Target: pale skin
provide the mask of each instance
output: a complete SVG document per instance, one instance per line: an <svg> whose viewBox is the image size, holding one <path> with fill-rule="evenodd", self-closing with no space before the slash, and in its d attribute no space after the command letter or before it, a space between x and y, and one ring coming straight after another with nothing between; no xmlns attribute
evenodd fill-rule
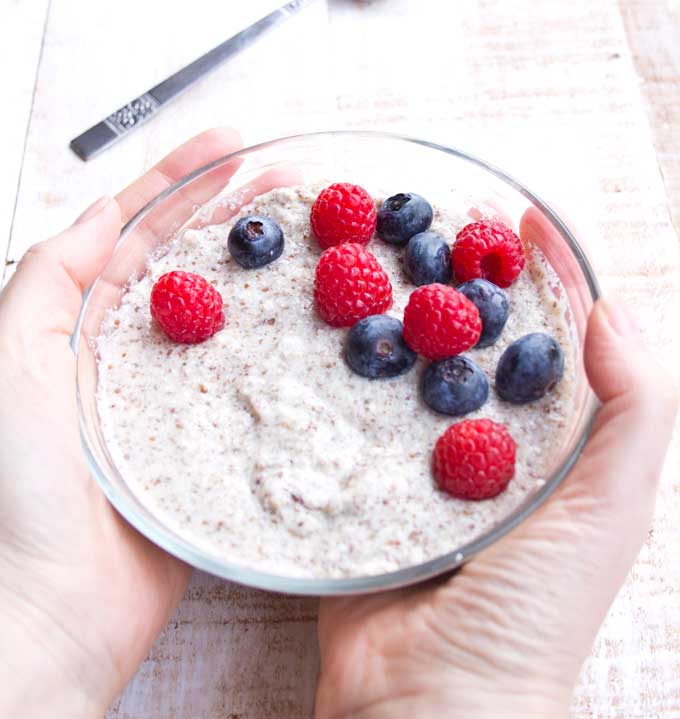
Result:
<svg viewBox="0 0 680 719"><path fill-rule="evenodd" d="M454 577L429 585L369 597L328 599L321 603L319 634L322 661L316 706L317 719L418 717L423 718L567 717L571 692L600 624L630 568L650 526L658 480L677 408L677 394L669 377L642 345L636 326L619 302L599 301L590 317L585 357L589 380L602 403L593 437L563 487L536 515L469 563ZM115 199L100 200L66 232L31 249L0 297L0 684L0 716L99 718L131 678L178 603L189 579L190 568L141 537L112 509L88 473L79 444L74 393L74 359L68 343L83 292L105 265L124 221L170 183L199 166L241 146L237 132L213 129L181 147Z"/></svg>

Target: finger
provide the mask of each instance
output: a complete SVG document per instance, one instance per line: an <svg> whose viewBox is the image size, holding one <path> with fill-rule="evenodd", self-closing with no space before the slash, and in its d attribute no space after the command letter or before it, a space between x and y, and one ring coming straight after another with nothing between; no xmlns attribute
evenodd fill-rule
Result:
<svg viewBox="0 0 680 719"><path fill-rule="evenodd" d="M160 246L172 239L201 206L206 206L198 214L190 227L199 227L209 223L225 221L255 196L275 187L293 184L300 181L300 170L283 165L272 168L250 182L225 194L224 188L243 162L243 158L233 157L202 174L149 210L142 221L131 229L130 235L101 280L101 285L108 285L104 301L99 303L103 311L115 302L125 284L145 271L147 258ZM169 187L195 170L237 150L242 145L240 136L234 129L216 128L201 134L181 146L116 197L122 209L123 222L127 222L139 211ZM96 319L102 314L98 312L90 312L90 319ZM211 217L213 209L217 215Z"/></svg>
<svg viewBox="0 0 680 719"><path fill-rule="evenodd" d="M110 257L119 236L121 218L118 204L110 198L102 198L77 220L74 225L57 236L32 247L26 252L0 298L0 326L5 337L25 338L29 346L35 347L42 332L52 332L68 336L72 331L80 307L83 291L95 278ZM35 342L31 346L31 336Z"/></svg>
<svg viewBox="0 0 680 719"><path fill-rule="evenodd" d="M117 196L117 201L121 204L124 222L128 222L133 216L167 189L193 172L240 149L242 143L238 133L231 129L218 128L204 132L181 146ZM135 227L136 257L145 258L158 246L166 243L195 212L196 208L208 203L222 192L243 162L242 157L231 157L174 190L171 195L155 206L146 211L143 219ZM125 262L126 266L131 266L133 262Z"/></svg>
<svg viewBox="0 0 680 719"><path fill-rule="evenodd" d="M497 192L493 196L489 196L484 202L473 205L469 207L467 214L474 222L490 218L502 223L506 226L516 231L516 224L513 220L510 209L511 203L505 198L501 197Z"/></svg>
<svg viewBox="0 0 680 719"><path fill-rule="evenodd" d="M146 221L134 227L119 248L113 261L107 266L98 283L96 292L91 296L83 331L87 336L97 337L102 320L109 308L116 305L131 279L138 278L145 272L149 256L158 248L177 236L179 227L186 229L199 229L208 225L225 223L235 216L243 206L253 201L256 197L277 187L289 186L302 182L299 168L283 163L266 170L252 180L223 192L223 181L219 182L219 196L213 201L209 201L197 211L193 199L184 205L183 213L191 216L191 223L186 223L187 217L178 212L178 204L168 210L169 197L150 213L155 215L152 227Z"/></svg>
<svg viewBox="0 0 680 719"><path fill-rule="evenodd" d="M582 284L582 273L580 268L573 258L573 252L556 227L545 213L536 207L531 206L523 214L520 220L519 233L524 244L529 247L534 246L540 249L560 277L561 282L567 289ZM581 235L575 224L561 209L558 214L573 236L578 239ZM587 257L585 245L580 248Z"/></svg>
<svg viewBox="0 0 680 719"><path fill-rule="evenodd" d="M159 247L169 242L195 213L197 208L209 202L222 193L231 178L243 162L242 158L233 157L200 175L147 211L143 220L131 228L126 242L118 248L114 261L108 264L100 278L96 295L92 296L84 330L88 336L96 336L102 317L109 308L116 305L126 284L144 273L148 257ZM202 133L182 145L122 192L116 198L121 206L123 222L127 222L142 209L170 187L196 170L227 156L240 148L242 144L239 132L228 128L215 128Z"/></svg>
<svg viewBox="0 0 680 719"><path fill-rule="evenodd" d="M532 205L522 215L519 225L519 235L526 249L537 248L543 254L558 277L561 284L551 288L556 295L565 292L569 302L569 314L579 336L584 336L591 308L590 292L585 286L583 270L572 249L559 231L542 211ZM574 223L560 209L560 215L575 238L580 239L580 233Z"/></svg>
<svg viewBox="0 0 680 719"><path fill-rule="evenodd" d="M72 331L84 290L102 270L112 253L122 224L158 194L184 175L240 147L240 137L236 131L227 129L213 129L203 133L181 146L117 196L117 202L98 202L77 220L73 227L54 238L31 248L26 254L3 294L0 312L4 327L35 330L42 329L68 334ZM229 165L220 169L194 191L194 197L180 197L176 200L185 220L191 215L195 206L193 202L213 195L223 187L236 166ZM171 222L166 212L164 222ZM2 307L13 311L2 313Z"/></svg>
<svg viewBox="0 0 680 719"><path fill-rule="evenodd" d="M677 393L667 373L644 348L634 323L620 304L599 300L589 320L585 352L586 370L594 391L602 402L591 437L565 484L538 513L480 556L480 571L521 563L525 582L532 582L537 595L560 596L560 604L570 608L564 619L577 627L586 648L624 580L648 531L654 505L657 484L670 438L678 403ZM503 569L508 582L516 582ZM553 600L545 596L546 605Z"/></svg>
<svg viewBox="0 0 680 719"><path fill-rule="evenodd" d="M585 348L585 366L591 386L602 403L598 412L594 429L581 456L562 490L535 518L527 523L524 531L536 535L542 534L545 519L562 512L573 513L573 526L596 524L607 539L604 545L586 548L587 539L576 541L574 550L608 554L614 553L624 557L624 563L632 561L647 531L653 508L657 484L671 435L678 404L677 391L670 376L645 349L635 323L620 303L601 300L596 303L589 320Z"/></svg>
<svg viewBox="0 0 680 719"><path fill-rule="evenodd" d="M243 147L239 132L230 128L213 128L198 135L176 149L145 174L117 195L116 199L121 209L123 223L127 222L141 209L159 194L194 170ZM214 195L216 191L222 188L230 176L236 171L238 164L234 163L211 176L212 182L202 186L192 183L192 190L196 204L201 204Z"/></svg>
<svg viewBox="0 0 680 719"><path fill-rule="evenodd" d="M619 521L621 511L642 515L643 525L638 529L644 533L653 507L657 483L671 435L678 404L678 396L674 381L665 368L658 364L644 343L636 324L622 303L602 300L595 305L589 322L585 351L585 366L591 386L603 404L598 413L595 428L577 467L580 474L590 478L587 491L602 500L602 508L615 521Z"/></svg>
<svg viewBox="0 0 680 719"><path fill-rule="evenodd" d="M199 212L191 227L197 229L206 225L224 223L236 215L242 207L250 203L258 196L276 188L296 185L302 183L302 173L298 167L283 163L265 171L249 182L220 197L218 201L208 206Z"/></svg>

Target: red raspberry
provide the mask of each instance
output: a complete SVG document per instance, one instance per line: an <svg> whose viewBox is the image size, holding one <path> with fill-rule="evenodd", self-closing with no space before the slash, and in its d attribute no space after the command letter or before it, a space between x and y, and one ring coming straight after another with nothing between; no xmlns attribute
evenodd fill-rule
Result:
<svg viewBox="0 0 680 719"><path fill-rule="evenodd" d="M334 183L320 192L311 209L310 220L312 229L321 247L325 249L340 244L349 242L367 244L375 231L377 219L374 202L366 190L359 186L346 183Z"/></svg>
<svg viewBox="0 0 680 719"><path fill-rule="evenodd" d="M412 292L404 312L404 340L416 352L432 360L439 360L454 356L474 346L478 341L481 333L482 325L478 309L467 297L450 286L436 283L422 286Z"/></svg>
<svg viewBox="0 0 680 719"><path fill-rule="evenodd" d="M370 315L383 313L392 306L392 288L389 278L375 257L360 244L346 243L325 250L321 256L316 269L314 289L314 296L317 309L321 317L329 324L336 327L351 326L361 319Z"/></svg>
<svg viewBox="0 0 680 719"><path fill-rule="evenodd" d="M525 263L523 248L519 237L508 227L498 221L483 220L466 225L458 234L452 250L452 264L457 283L461 283L469 280L481 278L486 279L503 288L508 287L513 283L523 268Z"/></svg>
<svg viewBox="0 0 680 719"><path fill-rule="evenodd" d="M224 327L223 303L221 295L201 275L180 271L173 271L163 275L156 281L151 292L150 301L151 314L169 338L179 343L194 344L206 340Z"/></svg>
<svg viewBox="0 0 680 719"><path fill-rule="evenodd" d="M516 443L504 426L487 419L463 421L452 425L437 439L433 453L433 470L435 478L441 489L460 499L479 500L495 497L506 488L515 471Z"/></svg>

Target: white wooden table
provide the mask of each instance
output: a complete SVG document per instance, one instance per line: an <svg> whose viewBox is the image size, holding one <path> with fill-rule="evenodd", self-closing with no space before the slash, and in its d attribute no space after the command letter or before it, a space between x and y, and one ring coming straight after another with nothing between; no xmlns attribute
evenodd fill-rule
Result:
<svg viewBox="0 0 680 719"><path fill-rule="evenodd" d="M604 289L618 291L634 306L650 348L676 364L679 355L680 267L677 230L680 226L680 2L676 0L458 0L321 0L190 91L156 119L89 164L82 163L68 150L69 139L283 0L164 3L119 0L114 4L79 0L0 0L0 68L4 86L0 159L0 250L6 258L5 280L27 247L70 223L94 198L117 190L190 135L212 125L237 126L248 143L302 131L333 128L390 129L457 145L489 158L563 206L581 226ZM316 668L315 601L282 597L244 589L197 573L180 608L126 692L110 711L110 719L299 719L311 717ZM579 719L680 718L680 442L677 435L666 468L654 531L598 638L574 700L573 716Z"/></svg>

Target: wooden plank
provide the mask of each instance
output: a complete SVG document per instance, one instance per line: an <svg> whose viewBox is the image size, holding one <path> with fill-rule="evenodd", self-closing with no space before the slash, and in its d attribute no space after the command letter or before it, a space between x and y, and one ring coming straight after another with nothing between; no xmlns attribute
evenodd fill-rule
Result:
<svg viewBox="0 0 680 719"><path fill-rule="evenodd" d="M0 256L3 265L7 255L24 152L41 50L48 14L49 0L19 0L11 3L3 3L0 9L0 68L7 69L3 74L3 119L0 137L0 154L4 169L0 175ZM0 281L4 270L3 266L0 270Z"/></svg>
<svg viewBox="0 0 680 719"><path fill-rule="evenodd" d="M130 686L108 714L109 719L196 719L239 718L311 719L317 671L316 630L316 600L276 595L240 587L197 572L175 616L160 638Z"/></svg>
<svg viewBox="0 0 680 719"><path fill-rule="evenodd" d="M626 30L635 66L640 77L641 90L649 118L660 169L666 187L669 208L676 230L680 233L680 125L680 6L676 0L618 0Z"/></svg>
<svg viewBox="0 0 680 719"><path fill-rule="evenodd" d="M253 0L247 3L215 3L210 0L199 0L174 5L159 15L158 4L119 0L115 12L103 12L97 3L53 0L37 87L10 250L10 259L18 260L29 245L56 232L73 221L82 209L101 195L115 193L179 143L202 130L217 125L239 126L246 141L250 143L301 130L300 117L307 117L323 127L331 96L307 91L316 85L323 63L309 63L310 52L323 56L323 37L315 38L307 30L321 16L325 27L326 9L317 2L253 45L175 101L161 115L91 162L84 163L67 148L71 138L220 42L281 4L278 0Z"/></svg>

